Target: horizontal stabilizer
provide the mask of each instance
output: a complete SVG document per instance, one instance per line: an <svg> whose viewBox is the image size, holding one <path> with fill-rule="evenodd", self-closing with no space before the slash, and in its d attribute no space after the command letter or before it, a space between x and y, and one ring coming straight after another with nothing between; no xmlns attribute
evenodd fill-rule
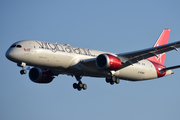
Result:
<svg viewBox="0 0 180 120"><path fill-rule="evenodd" d="M169 67L159 70L162 71L167 71L168 70L180 68L180 65L175 66Z"/></svg>

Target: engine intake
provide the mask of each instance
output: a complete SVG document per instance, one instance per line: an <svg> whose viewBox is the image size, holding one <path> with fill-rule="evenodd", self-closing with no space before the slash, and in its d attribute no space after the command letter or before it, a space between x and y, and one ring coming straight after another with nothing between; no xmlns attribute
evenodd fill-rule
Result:
<svg viewBox="0 0 180 120"><path fill-rule="evenodd" d="M31 80L32 81L36 83L50 83L53 79L54 77L52 72L47 69L43 69L38 67L33 67L35 68L30 69L29 73L29 77Z"/></svg>
<svg viewBox="0 0 180 120"><path fill-rule="evenodd" d="M118 58L110 54L102 54L98 56L96 60L96 64L98 68L102 69L115 70L115 71L120 69L121 65L121 60Z"/></svg>

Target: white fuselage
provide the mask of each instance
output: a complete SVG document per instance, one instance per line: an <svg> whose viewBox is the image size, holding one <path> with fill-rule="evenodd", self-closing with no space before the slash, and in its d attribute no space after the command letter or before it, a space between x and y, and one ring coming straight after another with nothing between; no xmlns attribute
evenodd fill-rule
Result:
<svg viewBox="0 0 180 120"><path fill-rule="evenodd" d="M68 45L64 45L39 41L29 40L27 41L22 41L14 43L14 45L21 45L21 47L10 47L6 54L6 55L10 60L15 62L17 63L21 63L23 62L30 66L43 67L51 69L53 69L55 74L63 74L74 75L78 74L83 76L102 77L107 77L111 75L112 74L117 77L121 79L137 81L138 80L144 80L149 79L158 78L157 71L157 69L152 62L147 60L147 59L139 61L139 62L119 70L110 72L106 70L100 69L99 69L94 65L90 65L86 66L86 65L81 63L81 61L83 61L87 59L96 59L97 56L104 53L108 53L108 52L99 51L95 50L77 47L75 47ZM168 75L172 73L172 71L168 71L167 70L166 75ZM113 53L109 53L115 56L117 55Z"/></svg>

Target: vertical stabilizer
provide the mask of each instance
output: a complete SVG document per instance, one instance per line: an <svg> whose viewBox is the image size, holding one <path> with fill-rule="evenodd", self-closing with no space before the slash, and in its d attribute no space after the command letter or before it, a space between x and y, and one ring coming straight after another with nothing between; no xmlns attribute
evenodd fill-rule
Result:
<svg viewBox="0 0 180 120"><path fill-rule="evenodd" d="M170 33L170 29L164 29L164 30L158 39L154 46L155 47L163 45L168 44L169 37ZM162 65L164 65L166 53L161 53L163 54L159 54L159 55L148 58L148 60L158 63Z"/></svg>

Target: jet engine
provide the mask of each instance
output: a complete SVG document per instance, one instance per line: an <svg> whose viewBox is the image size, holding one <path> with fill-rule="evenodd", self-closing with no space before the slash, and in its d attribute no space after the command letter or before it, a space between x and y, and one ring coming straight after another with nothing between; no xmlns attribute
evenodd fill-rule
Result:
<svg viewBox="0 0 180 120"><path fill-rule="evenodd" d="M33 67L35 68L30 69L29 73L29 77L31 80L32 81L36 83L50 83L53 79L54 78L53 74L50 70L46 69L44 69L37 67Z"/></svg>
<svg viewBox="0 0 180 120"><path fill-rule="evenodd" d="M103 69L111 70L115 70L115 71L120 69L121 65L121 60L118 58L110 54L100 54L96 59L96 64L98 68Z"/></svg>

